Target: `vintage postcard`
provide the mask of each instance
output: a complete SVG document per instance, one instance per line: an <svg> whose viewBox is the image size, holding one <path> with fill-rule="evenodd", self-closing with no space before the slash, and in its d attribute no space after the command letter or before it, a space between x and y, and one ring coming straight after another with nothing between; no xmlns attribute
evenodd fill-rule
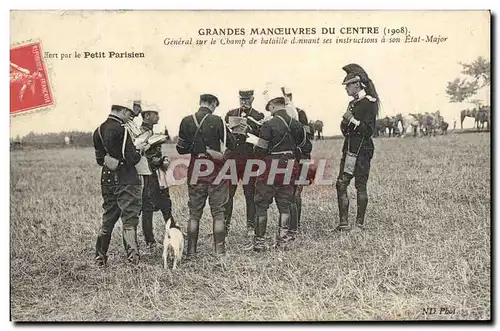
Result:
<svg viewBox="0 0 500 331"><path fill-rule="evenodd" d="M466 320L491 321L491 11L263 11L75 10L35 11L10 11L10 248L11 320L18 321L405 321Z"/></svg>

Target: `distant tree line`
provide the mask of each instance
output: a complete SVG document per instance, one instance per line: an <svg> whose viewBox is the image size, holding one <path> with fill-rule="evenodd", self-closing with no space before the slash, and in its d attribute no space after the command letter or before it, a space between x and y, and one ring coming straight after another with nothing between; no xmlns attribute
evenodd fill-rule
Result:
<svg viewBox="0 0 500 331"><path fill-rule="evenodd" d="M28 147L41 148L76 147L89 147L93 146L92 132L72 131L63 131L65 132L53 133L37 133L31 132L23 137L18 136L13 139L11 137L11 148L16 149L24 148ZM69 144L66 138L67 136L69 139Z"/></svg>
<svg viewBox="0 0 500 331"><path fill-rule="evenodd" d="M93 143L92 132L74 131L63 131L65 132L53 133L37 133L31 132L23 137L18 136L10 139L10 146L11 150L18 150L26 148L32 148L36 149L47 148L89 147L93 147ZM168 143L177 143L178 137L174 136ZM342 136L333 136L329 137L325 137L325 139L333 139L342 138ZM66 139L67 136L70 139Z"/></svg>

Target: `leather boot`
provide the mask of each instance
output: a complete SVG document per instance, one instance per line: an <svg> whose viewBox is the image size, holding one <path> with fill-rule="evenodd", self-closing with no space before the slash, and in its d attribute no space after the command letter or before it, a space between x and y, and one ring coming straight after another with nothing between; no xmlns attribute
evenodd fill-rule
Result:
<svg viewBox="0 0 500 331"><path fill-rule="evenodd" d="M188 238L187 251L187 259L193 258L196 253L197 249L197 245L199 230L199 220L192 219L190 218L188 222L187 234Z"/></svg>
<svg viewBox="0 0 500 331"><path fill-rule="evenodd" d="M225 254L226 250L225 249L225 240L226 234L225 221L222 217L221 219L214 219L213 224L213 232L215 251L216 254Z"/></svg>
<svg viewBox="0 0 500 331"><path fill-rule="evenodd" d="M105 266L107 263L107 253L109 246L111 238L111 233L107 234L105 234L101 233L97 238L96 243L96 263L101 266Z"/></svg>
<svg viewBox="0 0 500 331"><path fill-rule="evenodd" d="M155 241L153 231L153 211L143 211L142 214L142 228L145 241L147 246L151 245L151 244L155 243Z"/></svg>
<svg viewBox="0 0 500 331"><path fill-rule="evenodd" d="M279 217L279 232L277 240L277 247L279 247L283 249L287 249L290 243L295 239L295 235L290 229L291 216L292 215L288 214L281 213Z"/></svg>
<svg viewBox="0 0 500 331"><path fill-rule="evenodd" d="M234 197L237 187L236 185L230 185L229 190L229 197L227 201L224 206L224 210L225 226L226 236L229 232L231 223L233 209Z"/></svg>
<svg viewBox="0 0 500 331"><path fill-rule="evenodd" d="M249 184L243 186L246 205L247 221L247 228L248 232L253 234L255 226L256 218L256 207L254 202L255 188L255 183L253 183L251 179Z"/></svg>
<svg viewBox="0 0 500 331"><path fill-rule="evenodd" d="M347 193L347 188L341 181L337 181L337 186L336 184L337 190L338 203L340 222L336 229L334 230L339 231L349 230L348 214L349 210L349 201Z"/></svg>
<svg viewBox="0 0 500 331"><path fill-rule="evenodd" d="M135 221L128 220L123 224L122 235L122 239L125 250L127 254L127 259L134 264L137 264L139 261L139 254L137 238L137 228L138 218L136 218Z"/></svg>
<svg viewBox="0 0 500 331"><path fill-rule="evenodd" d="M257 216L256 219L255 233L253 245L253 250L259 252L265 251L265 236L267 224L267 214L262 216Z"/></svg>
<svg viewBox="0 0 500 331"><path fill-rule="evenodd" d="M365 224L365 215L367 207L368 201L368 196L366 192L359 192L358 190L357 195L357 207L356 226L363 230L365 227L364 222Z"/></svg>
<svg viewBox="0 0 500 331"><path fill-rule="evenodd" d="M291 203L290 207L289 222L289 232L295 234L298 232L299 215L298 210L298 201L295 200L295 201ZM281 219L281 214L280 217Z"/></svg>
<svg viewBox="0 0 500 331"><path fill-rule="evenodd" d="M297 197L297 212L298 216L297 223L297 228L299 231L301 224L301 214L302 200L300 195L298 196Z"/></svg>

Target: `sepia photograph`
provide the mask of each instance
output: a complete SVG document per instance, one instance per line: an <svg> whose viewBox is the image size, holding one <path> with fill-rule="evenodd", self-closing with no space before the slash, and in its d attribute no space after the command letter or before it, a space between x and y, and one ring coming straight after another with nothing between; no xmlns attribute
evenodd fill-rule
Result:
<svg viewBox="0 0 500 331"><path fill-rule="evenodd" d="M491 199L492 131L491 62L492 12L483 10L10 10L10 24L10 321L15 322L255 322L492 321L492 220Z"/></svg>

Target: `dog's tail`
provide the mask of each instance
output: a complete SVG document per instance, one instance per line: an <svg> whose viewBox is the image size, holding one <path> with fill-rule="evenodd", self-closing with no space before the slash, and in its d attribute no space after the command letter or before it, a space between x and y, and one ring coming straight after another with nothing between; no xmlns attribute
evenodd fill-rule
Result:
<svg viewBox="0 0 500 331"><path fill-rule="evenodd" d="M170 228L171 224L171 220L170 218L167 222L165 228L167 232Z"/></svg>

